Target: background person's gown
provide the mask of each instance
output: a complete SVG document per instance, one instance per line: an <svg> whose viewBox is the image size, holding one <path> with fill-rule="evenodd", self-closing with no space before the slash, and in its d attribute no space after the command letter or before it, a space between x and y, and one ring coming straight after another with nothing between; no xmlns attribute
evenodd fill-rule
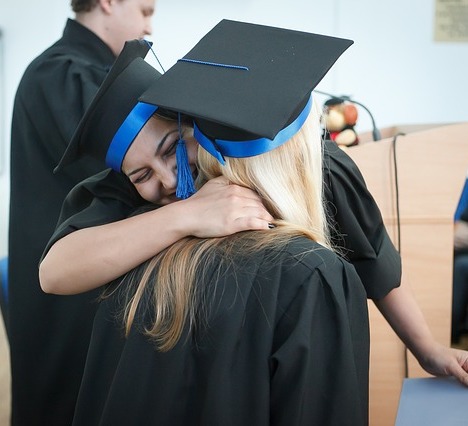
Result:
<svg viewBox="0 0 468 426"><path fill-rule="evenodd" d="M63 200L74 185L104 168L97 160L83 159L57 175L53 173L79 121L116 58L108 46L92 32L73 20L68 20L62 38L33 61L26 70L16 93L11 132L11 182L9 224L9 254L8 329L12 382L12 406L11 421L13 426L61 426L70 424L83 369L95 310L96 292L67 297L45 294L40 287L38 273L39 261L44 248L56 226Z"/></svg>

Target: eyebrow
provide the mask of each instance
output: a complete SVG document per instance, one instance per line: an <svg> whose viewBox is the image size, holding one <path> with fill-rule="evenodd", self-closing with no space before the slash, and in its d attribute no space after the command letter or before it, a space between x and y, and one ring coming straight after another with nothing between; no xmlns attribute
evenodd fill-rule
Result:
<svg viewBox="0 0 468 426"><path fill-rule="evenodd" d="M164 136L160 141L157 146L154 154L155 158L159 154L167 139L170 135L178 131L178 130L179 129L175 128L164 135ZM140 167L128 173L127 176L129 177L135 174L144 169L146 168L144 167Z"/></svg>

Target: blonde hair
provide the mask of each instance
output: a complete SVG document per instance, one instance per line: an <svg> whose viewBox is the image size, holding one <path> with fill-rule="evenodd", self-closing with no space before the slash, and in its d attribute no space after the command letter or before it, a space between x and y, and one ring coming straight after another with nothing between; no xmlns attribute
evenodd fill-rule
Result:
<svg viewBox="0 0 468 426"><path fill-rule="evenodd" d="M323 200L322 149L320 118L320 110L314 101L313 110L299 132L281 146L264 154L247 158L227 158L224 166L204 150L199 147L199 185L210 179L223 175L232 183L253 189L261 196L265 206L275 219L276 228L266 231L252 231L221 238L202 239L191 237L180 240L142 265L124 278L126 293L124 318L127 335L136 317L137 308L151 313L151 326L145 326L145 333L153 339L161 351L170 350L179 340L185 327L194 328L198 321L203 321L203 314L210 303L204 290L204 272L209 270L215 260L218 273L228 266L239 253L251 253L266 247L280 249L294 237L304 236L330 248L330 242Z"/></svg>
<svg viewBox="0 0 468 426"><path fill-rule="evenodd" d="M245 158L226 158L226 163L223 167L217 160L200 147L198 156L200 176L208 180L223 175L232 183L254 189L262 198L265 206L274 217L306 229L316 241L328 247L329 243L325 214L323 206L323 185L321 129L319 123L320 113L316 105L299 132L283 145L271 151L261 155Z"/></svg>

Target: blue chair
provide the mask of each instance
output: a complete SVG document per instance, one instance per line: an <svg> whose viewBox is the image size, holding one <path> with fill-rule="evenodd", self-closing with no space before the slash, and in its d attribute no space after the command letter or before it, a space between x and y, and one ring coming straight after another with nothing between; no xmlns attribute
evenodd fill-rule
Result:
<svg viewBox="0 0 468 426"><path fill-rule="evenodd" d="M0 306L7 336L8 336L8 257L0 258Z"/></svg>

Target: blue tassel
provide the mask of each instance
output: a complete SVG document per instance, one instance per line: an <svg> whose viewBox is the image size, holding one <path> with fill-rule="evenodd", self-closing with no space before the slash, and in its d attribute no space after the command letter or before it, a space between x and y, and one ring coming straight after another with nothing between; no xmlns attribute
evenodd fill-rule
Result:
<svg viewBox="0 0 468 426"><path fill-rule="evenodd" d="M188 159L187 151L185 142L183 139L179 139L176 150L177 172L177 183L176 196L181 199L185 199L193 195L196 191Z"/></svg>

